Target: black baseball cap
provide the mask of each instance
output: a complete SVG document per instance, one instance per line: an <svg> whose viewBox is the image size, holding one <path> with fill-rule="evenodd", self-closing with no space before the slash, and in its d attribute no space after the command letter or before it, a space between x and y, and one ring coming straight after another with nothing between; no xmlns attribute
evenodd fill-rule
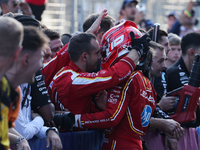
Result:
<svg viewBox="0 0 200 150"><path fill-rule="evenodd" d="M130 4L131 2L135 2L137 6L138 2L137 0L124 0L122 5L122 9L126 8L124 7Z"/></svg>

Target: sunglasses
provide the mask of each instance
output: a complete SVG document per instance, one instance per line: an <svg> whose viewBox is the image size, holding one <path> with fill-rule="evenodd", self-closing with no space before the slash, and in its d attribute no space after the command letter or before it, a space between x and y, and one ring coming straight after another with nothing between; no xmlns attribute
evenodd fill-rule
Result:
<svg viewBox="0 0 200 150"><path fill-rule="evenodd" d="M18 1L13 1L12 4L13 2L13 7L15 7L21 3Z"/></svg>

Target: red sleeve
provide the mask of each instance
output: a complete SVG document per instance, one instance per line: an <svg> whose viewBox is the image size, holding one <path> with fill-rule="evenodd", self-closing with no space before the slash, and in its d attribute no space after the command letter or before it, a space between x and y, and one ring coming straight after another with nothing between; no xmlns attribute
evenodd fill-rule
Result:
<svg viewBox="0 0 200 150"><path fill-rule="evenodd" d="M117 63L113 66L105 70L102 70L97 73L82 73L78 75L77 76L75 74L71 77L73 81L72 82L71 89L72 87L73 91L76 91L76 95L77 97L81 96L80 97L91 95L97 92L101 91L105 89L108 89L119 84L128 79L130 75L134 70L135 66L134 61L127 57L125 57L122 59ZM59 73L62 74L63 74L63 72Z"/></svg>
<svg viewBox="0 0 200 150"><path fill-rule="evenodd" d="M90 111L91 113L100 112L100 110L96 108L94 103L92 102L91 101Z"/></svg>
<svg viewBox="0 0 200 150"><path fill-rule="evenodd" d="M101 112L90 114L82 114L81 117L79 124L86 128L106 128L115 127L120 121L124 115L129 104L131 98L131 94L133 91L128 90L131 89L129 86L131 82L131 80L128 80L124 85L126 86L116 86L111 89L108 91L107 104L106 110Z"/></svg>
<svg viewBox="0 0 200 150"><path fill-rule="evenodd" d="M68 44L66 44L60 51L56 53L56 54L49 62L45 63L42 70L41 70L43 75L45 76L45 84L48 89L48 87L49 85L56 73L62 68L69 65L70 61L70 58L68 52Z"/></svg>

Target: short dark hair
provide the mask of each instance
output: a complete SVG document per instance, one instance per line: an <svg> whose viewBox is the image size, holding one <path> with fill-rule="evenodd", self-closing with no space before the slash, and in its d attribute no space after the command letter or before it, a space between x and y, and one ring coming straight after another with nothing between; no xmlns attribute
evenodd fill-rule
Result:
<svg viewBox="0 0 200 150"><path fill-rule="evenodd" d="M23 26L31 26L40 27L40 25L39 21L38 21L35 19L27 15L20 15L22 14L18 15L20 14L15 15L14 13L14 19L15 19L22 23Z"/></svg>
<svg viewBox="0 0 200 150"><path fill-rule="evenodd" d="M111 16L108 15L104 17L101 22L100 27L101 27L99 31L97 32L99 33L103 31L104 32L108 31L111 27L112 23L116 22L115 21ZM91 15L84 21L83 26L83 30L84 32L88 30L95 21L99 16L101 14L93 14Z"/></svg>
<svg viewBox="0 0 200 150"><path fill-rule="evenodd" d="M18 13L14 13L10 12L8 13L3 15L3 17L10 17L15 19L20 22L23 26L30 26L41 27L40 24L40 22L33 18L27 15L22 14Z"/></svg>
<svg viewBox="0 0 200 150"><path fill-rule="evenodd" d="M138 2L137 0L131 0L133 1L129 0L124 0L122 5L121 10L124 9L125 9L126 6L133 2L134 2L137 6Z"/></svg>
<svg viewBox="0 0 200 150"><path fill-rule="evenodd" d="M93 51L94 47L91 43L91 40L94 39L96 40L96 38L94 34L82 33L75 35L71 38L69 42L68 51L70 58L73 62L77 62L82 54L85 52L89 54L90 56L92 49Z"/></svg>
<svg viewBox="0 0 200 150"><path fill-rule="evenodd" d="M44 35L45 33L49 38L51 40L59 39L60 38L60 34L57 32L53 30L49 29L45 29L44 31Z"/></svg>
<svg viewBox="0 0 200 150"><path fill-rule="evenodd" d="M158 49L162 51L164 51L164 47L158 43L151 41L150 42L150 47L154 49Z"/></svg>
<svg viewBox="0 0 200 150"><path fill-rule="evenodd" d="M189 33L184 36L183 37L181 41L181 45L182 53L183 56L186 55L186 54L188 50L188 49L193 48L196 52L200 46L200 33L195 33L194 31L193 33Z"/></svg>
<svg viewBox="0 0 200 150"><path fill-rule="evenodd" d="M158 42L162 42L162 38L160 37L164 36L168 37L168 33L165 31L161 29L159 29L159 31ZM153 35L154 28L151 28L151 29L147 31L150 35L151 39Z"/></svg>
<svg viewBox="0 0 200 150"><path fill-rule="evenodd" d="M72 35L65 33L66 34L62 34L61 39L62 42L65 46L68 42L69 44L69 41L72 36Z"/></svg>
<svg viewBox="0 0 200 150"><path fill-rule="evenodd" d="M37 48L42 48L48 44L49 42L48 38L44 35L42 31L35 27L31 26L24 26L24 36L22 44L23 48L21 53L23 56L23 53L27 51L27 50L32 53L36 52L39 49Z"/></svg>

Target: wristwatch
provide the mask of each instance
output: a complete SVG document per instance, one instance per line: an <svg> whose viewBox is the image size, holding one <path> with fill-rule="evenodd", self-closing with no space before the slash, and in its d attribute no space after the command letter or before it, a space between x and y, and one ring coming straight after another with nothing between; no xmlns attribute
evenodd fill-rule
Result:
<svg viewBox="0 0 200 150"><path fill-rule="evenodd" d="M54 130L59 136L59 132L57 128L55 127L51 127L47 129L46 134L47 135L50 130Z"/></svg>
<svg viewBox="0 0 200 150"><path fill-rule="evenodd" d="M16 142L16 146L18 146L20 142L24 139L26 138L19 136L18 137L19 139L17 143Z"/></svg>

